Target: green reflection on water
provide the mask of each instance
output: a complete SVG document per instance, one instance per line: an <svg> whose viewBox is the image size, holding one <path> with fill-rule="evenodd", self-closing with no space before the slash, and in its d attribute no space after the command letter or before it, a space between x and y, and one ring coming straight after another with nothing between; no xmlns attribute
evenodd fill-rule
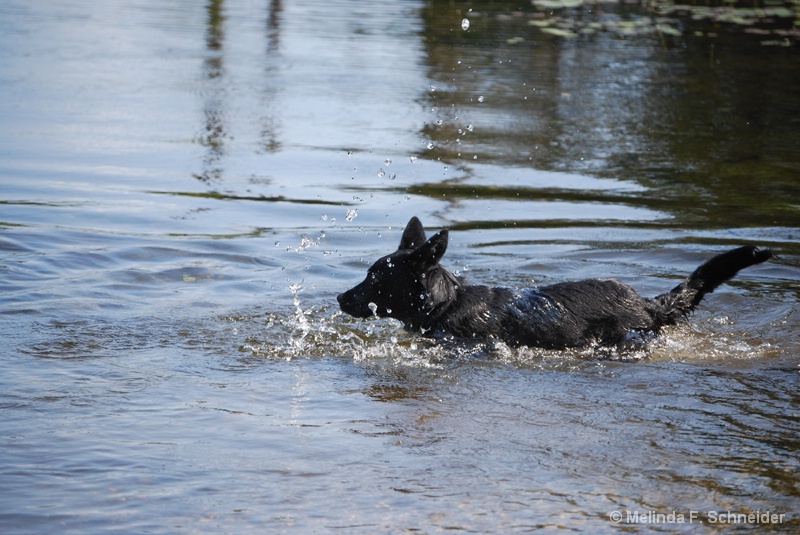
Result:
<svg viewBox="0 0 800 535"><path fill-rule="evenodd" d="M425 12L428 67L433 86L426 99L431 118L421 131L433 147L422 154L461 166L468 172L472 162L581 173L636 181L650 189L648 195L628 195L621 201L668 211L677 219L672 224L702 228L800 226L800 78L796 75L800 61L790 18L781 12L746 25L730 20L723 26L724 13L703 8L701 16L691 16L694 11L670 5L649 6L572 2L567 6L520 6L514 2L432 2ZM556 17L571 24L561 29L594 28L598 31L578 33L571 40L540 30ZM787 47L764 46L765 36L780 36L787 32ZM519 192L483 189L476 194L492 197L517 196ZM560 196L561 191L527 192L533 198ZM424 191L448 188L451 195L461 195L457 187L426 185ZM656 23L682 29L678 32L651 31ZM471 19L468 31L460 30L461 15ZM624 25L640 29L626 34L617 30ZM750 18L752 9L739 14ZM654 14L671 18L654 20Z"/></svg>

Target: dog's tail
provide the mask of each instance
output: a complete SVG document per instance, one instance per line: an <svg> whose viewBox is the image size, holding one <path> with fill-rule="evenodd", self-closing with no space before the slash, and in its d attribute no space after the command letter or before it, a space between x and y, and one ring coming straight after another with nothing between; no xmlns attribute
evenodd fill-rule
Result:
<svg viewBox="0 0 800 535"><path fill-rule="evenodd" d="M651 301L654 306L652 311L656 328L665 325L673 324L687 315L699 304L706 294L711 293L719 286L736 275L740 270L765 261L773 257L772 249L761 249L752 245L748 245L717 255L701 265L685 280L669 292L655 297Z"/></svg>

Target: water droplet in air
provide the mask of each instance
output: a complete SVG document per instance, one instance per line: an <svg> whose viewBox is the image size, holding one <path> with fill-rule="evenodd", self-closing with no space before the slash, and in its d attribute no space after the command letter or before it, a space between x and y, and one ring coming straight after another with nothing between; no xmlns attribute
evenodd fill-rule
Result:
<svg viewBox="0 0 800 535"><path fill-rule="evenodd" d="M482 95L478 97L478 102L480 103L484 102L484 96Z"/></svg>
<svg viewBox="0 0 800 535"><path fill-rule="evenodd" d="M461 23L462 30L466 31L467 30L469 29L470 23L469 19L465 18L464 18Z"/></svg>
<svg viewBox="0 0 800 535"><path fill-rule="evenodd" d="M354 220L357 216L357 209L348 209L346 215L346 221L350 222L350 221Z"/></svg>
<svg viewBox="0 0 800 535"><path fill-rule="evenodd" d="M417 157L415 156L411 156L410 159L411 163L415 163L417 159Z"/></svg>
<svg viewBox="0 0 800 535"><path fill-rule="evenodd" d="M385 176L385 171L381 168L378 172L378 177L381 178Z"/></svg>
<svg viewBox="0 0 800 535"><path fill-rule="evenodd" d="M386 159L384 162L386 166L387 166L391 165L392 161L391 159Z"/></svg>
<svg viewBox="0 0 800 535"><path fill-rule="evenodd" d="M434 148L434 144L432 142L428 142L426 146L428 150L430 150Z"/></svg>
<svg viewBox="0 0 800 535"><path fill-rule="evenodd" d="M374 302L370 302L369 304L368 302L368 307L371 311L373 315L373 316L377 316L377 310L378 306Z"/></svg>
<svg viewBox="0 0 800 535"><path fill-rule="evenodd" d="M474 128L472 124L470 124L467 126L467 130L471 132L475 129Z"/></svg>

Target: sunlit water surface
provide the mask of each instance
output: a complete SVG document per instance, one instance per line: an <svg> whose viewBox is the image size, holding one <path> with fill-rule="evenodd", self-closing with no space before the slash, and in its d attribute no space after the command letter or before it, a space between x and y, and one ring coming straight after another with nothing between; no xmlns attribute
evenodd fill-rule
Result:
<svg viewBox="0 0 800 535"><path fill-rule="evenodd" d="M0 396L0 533L357 533L442 532L511 533L550 528L592 533L613 532L615 510L629 531L676 531L680 525L648 522L648 514L698 514L693 529L800 530L800 435L798 275L800 244L800 87L797 48L779 16L761 34L674 17L655 30L649 12L629 6L592 9L492 3L491 9L463 2L225 1L174 3L139 1L30 3L12 0L0 6ZM415 214L431 229L452 228L446 266L478 283L523 287L595 276L620 278L648 296L666 291L713 253L750 241L775 248L780 258L748 270L711 296L689 322L630 352L512 350L500 344L435 343L405 333L392 320L355 320L338 313L334 296L361 280L369 263L397 246L403 225ZM781 523L713 525L714 512L785 514Z"/></svg>

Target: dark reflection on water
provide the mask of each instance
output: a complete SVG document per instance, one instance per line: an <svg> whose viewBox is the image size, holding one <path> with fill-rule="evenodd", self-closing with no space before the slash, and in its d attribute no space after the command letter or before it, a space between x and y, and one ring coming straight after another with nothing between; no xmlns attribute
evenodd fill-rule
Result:
<svg viewBox="0 0 800 535"><path fill-rule="evenodd" d="M794 531L800 530L798 355L798 199L800 86L793 6L758 12L614 3L406 1L389 3L210 0L202 4L137 1L38 3L8 1L0 5L0 300L0 531L7 533L357 532L519 532L553 528L592 533L616 532L610 512L697 515L707 529ZM432 343L404 333L389 321L350 319L337 311L334 295L360 281L369 262L397 246L401 227L415 213L431 229L452 228L446 265L476 282L520 287L595 276L615 276L650 296L670 288L711 254L746 241L773 246L780 258L747 271L714 294L686 324L631 352L511 350L501 344ZM712 524L714 511L784 513L779 524ZM684 525L627 522L626 532L681 531Z"/></svg>
<svg viewBox="0 0 800 535"><path fill-rule="evenodd" d="M203 173L194 176L199 180L206 183L214 182L220 179L223 171L219 166L219 162L225 154L224 144L227 135L225 129L224 92L222 87L217 87L215 80L224 76L225 72L223 61L224 26L224 17L222 10L224 2L219 0L209 2L207 7L208 15L208 26L206 40L208 52L203 65L203 73L207 79L205 85L209 94L205 96L203 113L205 121L199 143L207 148L207 154L203 160Z"/></svg>
<svg viewBox="0 0 800 535"><path fill-rule="evenodd" d="M486 161L631 179L657 189L660 202L671 201L682 224L702 226L798 226L797 183L800 146L800 79L796 75L798 60L796 47L765 50L758 38L743 32L741 27L698 26L667 42L652 34L622 36L609 27L609 19L642 22L646 28L653 26L645 9L623 4L586 5L581 9L551 9L506 2L476 5L456 3L471 23L468 33L454 30L455 19L452 2L433 2L426 12L429 70L433 85L428 97L432 118L423 130L433 141L435 155L469 170L472 163ZM556 13L580 19L587 28L594 24L603 29L568 39L542 33L537 23Z"/></svg>

